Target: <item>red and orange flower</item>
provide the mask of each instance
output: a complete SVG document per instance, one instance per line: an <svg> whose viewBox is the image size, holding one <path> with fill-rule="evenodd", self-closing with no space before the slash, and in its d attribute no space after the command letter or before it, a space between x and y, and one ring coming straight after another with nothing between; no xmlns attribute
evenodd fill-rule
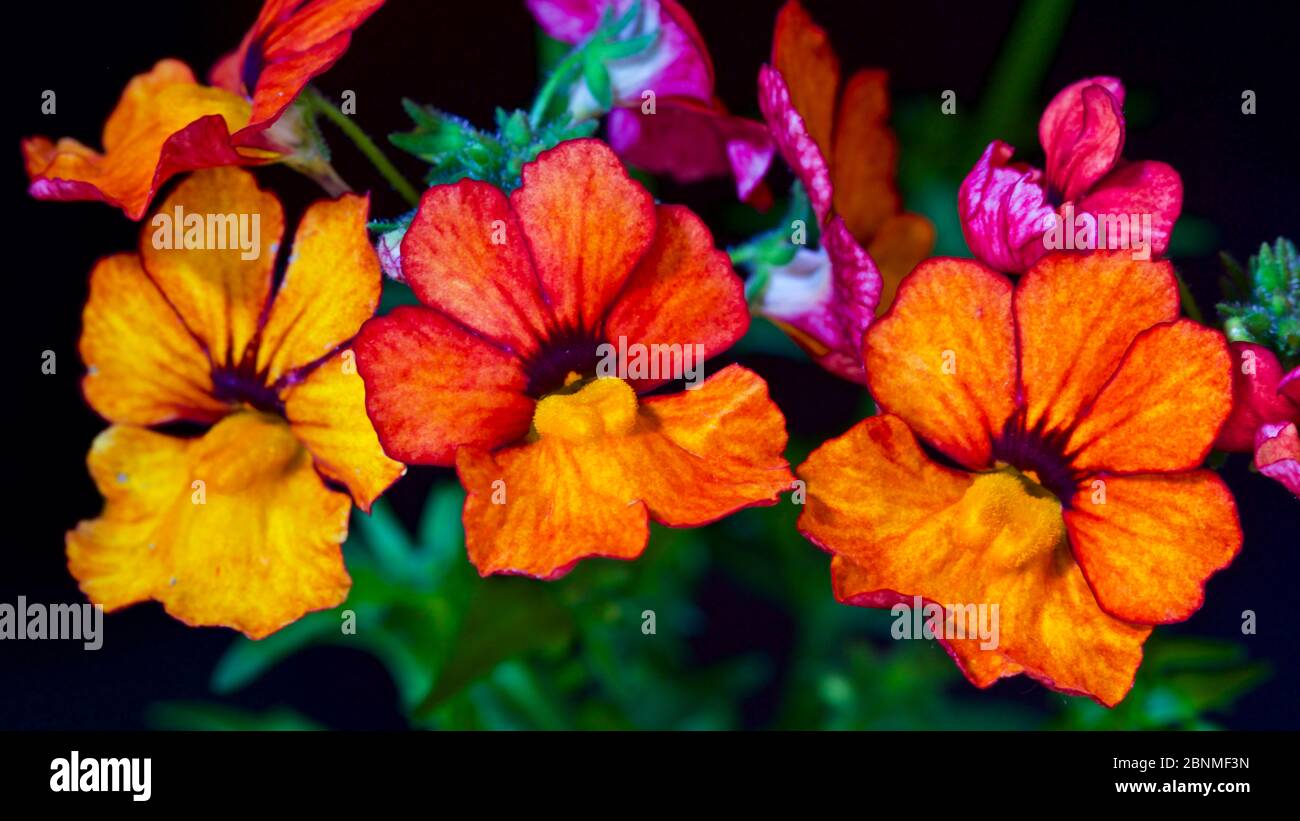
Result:
<svg viewBox="0 0 1300 821"><path fill-rule="evenodd" d="M1021 672L1063 692L1089 695L1107 706L1120 702L1130 688L1152 625L1185 620L1201 606L1205 579L1233 561L1242 541L1233 497L1215 473L1199 468L1232 406L1228 348L1222 334L1179 317L1178 289L1171 265L1100 252L1089 255L1049 254L1016 284L973 260L929 259L904 281L891 311L868 330L863 348L870 388L884 412L820 447L797 472L808 482L808 503L798 526L811 541L834 554L832 573L836 598L861 606L887 607L919 597L938 606L999 605L1000 644L983 648L978 638L943 635L943 644L970 681L980 687Z"/></svg>
<svg viewBox="0 0 1300 821"><path fill-rule="evenodd" d="M407 463L455 466L468 494L463 514L469 557L481 574L510 573L557 578L585 557L636 558L646 546L649 519L673 526L700 526L746 506L772 503L794 481L782 453L786 440L784 420L759 376L737 365L727 366L690 391L645 396L678 373L638 371L621 353L613 374L600 368L609 351L699 350L702 359L727 349L744 333L749 320L741 282L701 221L686 208L655 204L647 191L630 179L609 147L592 139L565 142L524 167L521 187L508 196L489 184L469 180L428 190L402 243L403 273L422 304L367 321L355 343L369 413L388 455Z"/></svg>
<svg viewBox="0 0 1300 821"><path fill-rule="evenodd" d="M53 141L39 136L22 141L30 194L38 199L103 201L122 210L132 220L140 219L163 184L175 174L211 167L260 164L291 157L295 147L291 129L273 130L277 121L310 80L327 70L346 51L352 31L380 6L384 0L267 0L256 22L237 51L223 59L212 71L213 87L200 84L187 64L173 59L162 60L149 71L131 79L104 127L101 153L69 137Z"/></svg>
<svg viewBox="0 0 1300 821"><path fill-rule="evenodd" d="M259 639L313 610L341 604L351 586L340 552L353 500L365 510L405 469L384 455L364 409L364 388L347 343L377 306L382 276L365 230L368 199L351 195L314 204L304 212L280 287L272 297L272 271L284 224L281 205L243 170L228 168L200 172L179 185L159 214L187 214L183 247L167 240L165 220L143 231L140 252L101 259L92 273L79 350L88 370L82 385L86 400L113 425L97 437L88 456L89 469L106 502L100 517L82 522L66 536L69 566L88 598L110 610L153 598L187 625L227 625ZM258 254L231 244L233 227L242 217L261 231ZM206 426L201 435L187 437L151 429L178 423ZM225 220L227 242L208 241L220 235L205 220Z"/></svg>
<svg viewBox="0 0 1300 821"><path fill-rule="evenodd" d="M1254 453L1254 466L1263 474L1281 483L1293 494L1300 498L1300 434L1296 428L1300 423L1300 366L1285 372L1274 352L1261 345L1245 342L1232 342L1234 404L1232 413L1219 435L1215 446L1224 451Z"/></svg>

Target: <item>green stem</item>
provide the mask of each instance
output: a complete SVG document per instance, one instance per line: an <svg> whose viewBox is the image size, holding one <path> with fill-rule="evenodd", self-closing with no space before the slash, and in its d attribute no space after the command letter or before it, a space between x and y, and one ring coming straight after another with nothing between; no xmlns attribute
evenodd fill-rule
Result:
<svg viewBox="0 0 1300 821"><path fill-rule="evenodd" d="M541 123L542 118L557 90L564 84L570 81L569 77L584 57L585 44L573 49L557 66L539 92L530 111L529 118L530 127L535 132Z"/></svg>
<svg viewBox="0 0 1300 821"><path fill-rule="evenodd" d="M347 115L312 87L307 87L301 97L333 123L348 137L394 189L413 207L419 204L419 193L402 175L383 153L377 144Z"/></svg>
<svg viewBox="0 0 1300 821"><path fill-rule="evenodd" d="M979 112L978 134L983 141L991 135L1018 141L1024 134L1018 130L1024 123L1038 118L1031 118L1033 102L1069 16L1072 6L1071 0L1026 0L1016 17L992 72Z"/></svg>

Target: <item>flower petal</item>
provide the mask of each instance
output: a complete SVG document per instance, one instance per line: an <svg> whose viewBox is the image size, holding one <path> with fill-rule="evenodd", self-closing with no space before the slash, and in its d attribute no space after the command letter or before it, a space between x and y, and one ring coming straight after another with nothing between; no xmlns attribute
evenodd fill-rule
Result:
<svg viewBox="0 0 1300 821"><path fill-rule="evenodd" d="M1048 433L1067 429L1115 371L1136 335L1155 324L1176 319L1179 311L1178 288L1171 264L1164 262L1134 261L1128 253L1095 252L1083 255L1055 254L1045 257L1021 279L1014 298L1021 362L1021 376L1027 428Z"/></svg>
<svg viewBox="0 0 1300 821"><path fill-rule="evenodd" d="M161 601L168 613L192 626L226 625L261 639L312 610L336 606L345 599L351 582L343 566L340 545L346 534L350 503L346 495L327 490L313 469L310 458L282 421L251 411L226 417L199 440L181 440L133 427L111 427L96 439L87 462L106 503L100 518L84 521L66 535L70 569L92 601L113 609L150 598Z"/></svg>
<svg viewBox="0 0 1300 821"><path fill-rule="evenodd" d="M434 310L404 306L364 324L354 343L358 369L365 383L366 409L387 455L407 464L452 465L459 445L494 448L522 437L528 430L535 402L523 393L528 381L519 359Z"/></svg>
<svg viewBox="0 0 1300 821"><path fill-rule="evenodd" d="M901 200L895 184L898 156L897 140L888 125L889 107L886 71L864 69L853 74L847 82L839 108L831 157L835 212L843 217L853 235L864 244L868 244L884 224L901 209Z"/></svg>
<svg viewBox="0 0 1300 821"><path fill-rule="evenodd" d="M1186 319L1155 326L1137 336L1117 368L1073 430L1065 447L1076 471L1159 472L1189 470L1204 461L1219 430L1231 411L1231 362L1222 333Z"/></svg>
<svg viewBox="0 0 1300 821"><path fill-rule="evenodd" d="M156 192L174 174L207 167L264 162L275 157L264 152L248 156L240 154L231 144L231 132L248 122L249 103L227 91L198 85L188 66L176 60L162 60L149 72L132 78L104 128L102 154L66 137L55 144L41 136L25 140L22 146L30 182L29 193L40 200L100 200L121 209L131 220L140 220Z"/></svg>
<svg viewBox="0 0 1300 821"><path fill-rule="evenodd" d="M318 365L301 381L288 388L283 395L286 416L294 434L308 449L319 472L327 478L344 484L360 509L368 513L374 500L405 472L404 465L386 457L366 411L365 385L357 371L354 351L344 350L336 353Z"/></svg>
<svg viewBox="0 0 1300 821"><path fill-rule="evenodd" d="M543 434L539 440L491 453L475 448L462 448L457 457L457 470L468 493L464 513L468 555L481 574L515 573L550 579L563 575L579 560L595 556L629 559L640 555L647 538L647 515L670 526L695 526L714 521L746 506L772 503L794 480L781 453L786 443L783 417L769 398L762 378L738 366L729 366L695 390L651 399L642 403L633 432L621 435L600 435L580 441Z"/></svg>
<svg viewBox="0 0 1300 821"><path fill-rule="evenodd" d="M1134 623L1157 624L1184 621L1204 603L1204 583L1215 572L1226 567L1238 553L1242 539L1235 503L1225 483L1212 471L1200 470L1179 475L1103 476L1105 493L1099 497L1093 488L1080 488L1064 514L1073 551L1100 605L1110 615Z"/></svg>
<svg viewBox="0 0 1300 821"><path fill-rule="evenodd" d="M518 215L541 282L559 325L570 331L589 331L595 329L636 265L651 244L655 229L653 200L646 190L630 178L610 148L597 140L585 139L563 142L523 167L522 186L511 195L511 204Z"/></svg>
<svg viewBox="0 0 1300 821"><path fill-rule="evenodd" d="M1232 363L1233 387L1233 411L1215 441L1215 448L1235 452L1252 452L1255 447L1256 432L1262 424L1285 422L1300 418L1300 408L1277 390L1284 375L1276 355L1269 349L1261 345L1245 342L1232 342L1229 346Z"/></svg>
<svg viewBox="0 0 1300 821"><path fill-rule="evenodd" d="M959 187L959 206L963 235L974 256L996 270L1011 273L1023 272L1045 253L1043 235L1054 216L1041 171L1019 163L1010 163L1014 147L999 141L990 144Z"/></svg>
<svg viewBox="0 0 1300 821"><path fill-rule="evenodd" d="M877 315L882 314L892 305L896 292L904 277L929 256L935 242L935 229L928 219L912 213L898 214L886 221L867 246L867 251L878 267L882 280L882 289L876 309Z"/></svg>
<svg viewBox="0 0 1300 821"><path fill-rule="evenodd" d="M266 374L266 383L273 384L292 369L308 366L331 353L356 334L362 323L372 316L379 302L382 280L378 259L367 233L368 198L349 194L333 201L319 201L307 208L298 226L290 260L263 327L257 354L257 372Z"/></svg>
<svg viewBox="0 0 1300 821"><path fill-rule="evenodd" d="M948 620L941 641L971 682L985 688L1001 677L1023 672L1057 690L1091 696L1108 705L1120 702L1131 686L1149 629L1118 621L1101 611L1068 549L1059 504L1005 471L970 476L930 462L902 420L889 415L866 419L847 434L820 447L797 472L808 484L808 503L799 521L800 530L818 545L836 554L832 567L835 596L844 603L873 607L913 604L913 596L956 612L984 606L989 627L996 617L997 630L985 639L955 632L955 623Z"/></svg>
<svg viewBox="0 0 1300 821"><path fill-rule="evenodd" d="M144 267L192 333L204 345L214 366L239 366L257 330L271 286L271 273L284 226L282 208L274 195L259 188L252 174L231 167L198 172L181 183L170 195L142 233L141 250ZM248 240L256 239L258 253L249 260L227 229L225 247L208 247L207 233L203 233L202 247L175 247L174 234L185 230L190 219L228 229L231 217L248 228Z"/></svg>
<svg viewBox="0 0 1300 821"><path fill-rule="evenodd" d="M652 245L638 265L605 320L605 336L611 340L626 339L627 344L661 344L702 345L704 356L709 358L731 347L745 333L750 321L742 280L736 275L726 254L716 248L710 231L702 221L685 207L660 205L655 209L658 229ZM635 384L640 393L665 380Z"/></svg>
<svg viewBox="0 0 1300 821"><path fill-rule="evenodd" d="M1049 185L1067 202L1073 201L1089 190L1116 165L1120 158L1125 138L1125 123L1121 108L1121 103L1104 84L1076 84L1061 92L1049 106L1040 125L1040 135L1047 159L1046 174Z"/></svg>
<svg viewBox="0 0 1300 821"><path fill-rule="evenodd" d="M643 113L639 107L616 109L610 113L607 124L610 145L626 163L652 173L669 175L678 182L689 183L730 174L734 177L738 199L747 200L768 170L774 153L774 144L764 123L731 115L718 104L709 105L687 98L658 98L654 113Z"/></svg>
<svg viewBox="0 0 1300 821"><path fill-rule="evenodd" d="M934 258L921 263L904 281L889 312L870 327L865 335L864 358L870 390L881 407L902 417L915 432L944 453L973 470L990 465L992 437L1000 434L1016 403L1016 351L1011 312L1012 286L1007 278L969 260Z"/></svg>
<svg viewBox="0 0 1300 821"><path fill-rule="evenodd" d="M772 270L761 308L763 314L772 319L827 370L850 381L867 384L862 361L862 335L873 320L881 289L881 277L871 257L858 245L839 216L833 218L822 235L823 251L816 253L801 249L789 265Z"/></svg>
<svg viewBox="0 0 1300 821"><path fill-rule="evenodd" d="M836 96L839 90L839 62L827 33L813 19L797 0L788 0L779 11L773 36L771 62L789 88L790 104L806 124L808 133L825 158L831 156Z"/></svg>
<svg viewBox="0 0 1300 821"><path fill-rule="evenodd" d="M832 207L833 189L826 156L811 135L800 113L794 106L785 80L780 72L767 66L762 66L759 75L759 105L777 148L803 185L819 223L825 221Z"/></svg>
<svg viewBox="0 0 1300 821"><path fill-rule="evenodd" d="M1261 473L1283 484L1294 495L1300 498L1300 437L1295 423L1273 424L1261 425L1257 433L1255 456L1255 464Z"/></svg>
<svg viewBox="0 0 1300 821"><path fill-rule="evenodd" d="M452 185L435 186L424 193L415 217L401 242L402 275L421 301L525 358L536 351L553 323L541 285L530 258L524 231L502 191L487 183L467 179Z"/></svg>
<svg viewBox="0 0 1300 821"><path fill-rule="evenodd" d="M1167 249L1174 225L1181 211L1182 203L1182 182L1177 172L1167 164L1154 161L1140 161L1121 164L1099 182L1079 203L1079 210L1095 216L1115 215L1142 220L1142 231L1146 234L1145 219L1150 217L1149 243L1149 254L1157 257L1163 255Z"/></svg>
<svg viewBox="0 0 1300 821"><path fill-rule="evenodd" d="M90 294L83 312L79 351L88 371L81 384L86 399L101 416L118 423L153 425L180 420L202 423L213 422L229 410L225 404L214 399L208 357L142 269L138 255L120 254L100 259L90 275Z"/></svg>

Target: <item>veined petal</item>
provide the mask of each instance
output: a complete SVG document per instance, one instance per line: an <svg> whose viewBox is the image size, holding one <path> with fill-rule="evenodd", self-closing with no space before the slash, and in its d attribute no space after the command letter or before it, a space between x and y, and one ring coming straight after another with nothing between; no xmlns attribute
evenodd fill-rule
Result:
<svg viewBox="0 0 1300 821"><path fill-rule="evenodd" d="M421 301L525 358L536 351L554 323L547 306L549 300L533 267L524 232L504 193L487 183L467 179L452 185L437 186L426 191L413 221L401 241L402 275Z"/></svg>
<svg viewBox="0 0 1300 821"><path fill-rule="evenodd" d="M81 522L67 537L69 567L91 600L112 609L150 598L160 601L171 615L192 626L228 625L254 638L262 638L313 610L336 606L345 599L351 582L344 568L340 546L346 534L350 502L346 495L327 490L313 469L310 458L283 421L249 411L228 416L198 440L181 440L133 427L113 427L97 438L87 462L106 503L100 518Z"/></svg>
<svg viewBox="0 0 1300 821"><path fill-rule="evenodd" d="M959 188L959 206L963 234L968 245L978 259L998 271L1016 273L1024 271L1045 253L1044 234L1055 215L1050 203L1041 171L1020 163L1010 163L1013 147L997 140L989 146Z"/></svg>
<svg viewBox="0 0 1300 821"><path fill-rule="evenodd" d="M1079 490L1064 515L1074 554L1101 606L1107 613L1132 623L1155 624L1183 621L1200 608L1204 598L1204 585L1209 576L1229 565L1240 549L1242 538L1235 503L1225 483L1211 470L1169 475L1103 476L1104 497L1089 487Z"/></svg>
<svg viewBox="0 0 1300 821"><path fill-rule="evenodd" d="M30 182L29 193L39 199L64 200L100 200L121 209L129 219L140 220L156 192L174 174L207 167L265 162L276 157L266 152L240 153L232 146L230 133L246 124L250 109L246 101L224 90L198 85L188 66L176 60L162 60L149 72L131 79L104 129L102 154L68 138L55 143L40 136L25 140L22 146Z"/></svg>
<svg viewBox="0 0 1300 821"><path fill-rule="evenodd" d="M876 311L878 315L883 314L892 304L898 288L905 276L930 255L935 239L935 229L928 219L912 213L901 213L892 217L884 223L866 248L879 269L882 280L882 288Z"/></svg>
<svg viewBox="0 0 1300 821"><path fill-rule="evenodd" d="M903 283L889 312L874 322L865 334L864 359L870 390L882 408L901 417L921 437L968 468L977 469L990 465L993 437L1000 434L1016 403L1016 349L1011 312L1012 286L1007 278L972 261L937 257L922 263Z"/></svg>
<svg viewBox="0 0 1300 821"><path fill-rule="evenodd" d="M91 273L89 297L83 311L79 351L88 371L81 384L86 399L101 416L118 423L153 425L179 420L203 423L214 422L230 409L214 398L208 356L145 273L136 254L119 254L101 259Z"/></svg>
<svg viewBox="0 0 1300 821"><path fill-rule="evenodd" d="M281 204L273 194L259 189L252 174L231 167L198 172L181 183L169 196L147 227L142 230L141 253L146 271L192 333L203 343L214 366L239 366L257 330L271 286L271 274L284 226ZM249 249L240 248L241 240L248 240Z"/></svg>
<svg viewBox="0 0 1300 821"><path fill-rule="evenodd" d="M1079 255L1060 253L1045 257L1022 278L1015 294L1015 310L1020 352L1021 381L1026 412L1026 427L1048 433L1068 428L1111 376L1136 336L1151 326L1176 319L1179 312L1178 290L1172 267L1168 262L1135 261L1125 252L1095 252Z"/></svg>
<svg viewBox="0 0 1300 821"><path fill-rule="evenodd" d="M1065 447L1077 471L1156 472L1189 470L1199 465L1207 455L1218 432L1231 410L1231 362L1222 333L1186 319L1152 327L1137 336L1111 377L1075 426Z"/></svg>
<svg viewBox="0 0 1300 821"><path fill-rule="evenodd" d="M550 297L550 306L561 327L569 331L594 330L653 240L655 228L654 202L646 190L630 178L612 151L600 141L584 139L564 142L523 167L522 186L511 195L511 203L520 220L544 292Z"/></svg>
<svg viewBox="0 0 1300 821"><path fill-rule="evenodd" d="M1048 182L1065 202L1073 201L1089 190L1116 165L1120 158L1125 138L1125 124L1120 103L1104 85L1093 84L1078 88L1077 98L1073 91L1062 92L1069 98L1063 102L1060 95L1049 108L1050 115L1045 114L1044 121L1053 115L1043 143L1047 158L1046 174Z"/></svg>
<svg viewBox="0 0 1300 821"><path fill-rule="evenodd" d="M847 82L839 107L834 134L834 143L830 159L834 191L834 206L836 213L843 217L854 237L864 244L869 243L882 226L900 210L901 200L895 185L898 156L897 140L888 125L889 107L886 71L864 69L853 74Z"/></svg>
<svg viewBox="0 0 1300 821"><path fill-rule="evenodd" d="M460 445L494 448L522 437L528 430L535 402L524 393L528 380L519 359L434 310L405 306L366 322L354 342L358 369L365 383L366 409L387 455L408 464L452 465Z"/></svg>
<svg viewBox="0 0 1300 821"><path fill-rule="evenodd" d="M297 230L290 260L261 332L257 358L257 373L265 373L266 384L273 384L291 370L309 365L328 355L356 334L363 322L372 316L379 302L382 279L378 259L367 233L368 197L346 194L337 200L316 202L305 211Z"/></svg>
<svg viewBox="0 0 1300 821"><path fill-rule="evenodd" d="M640 555L647 538L647 516L670 526L696 526L719 519L743 507L773 503L794 481L782 454L786 440L783 419L758 375L737 366L728 366L696 390L645 400L628 430L620 433L603 426L567 424L553 433L549 422L539 422L540 439L492 453L468 447L458 452L457 469L468 494L464 514L468 554L481 574L515 573L547 578L562 576L580 559L596 556L629 559ZM564 398L579 401L581 394Z"/></svg>
<svg viewBox="0 0 1300 821"><path fill-rule="evenodd" d="M833 204L833 190L827 156L812 137L800 112L793 104L790 92L780 71L764 65L759 73L759 105L777 148L803 185L819 224L827 218Z"/></svg>
<svg viewBox="0 0 1300 821"><path fill-rule="evenodd" d="M1174 225L1181 211L1182 201L1182 182L1177 172L1169 164L1153 161L1140 161L1121 164L1098 182L1078 204L1080 213L1090 213L1095 219L1111 215L1120 217L1130 224L1130 248L1135 244L1132 238L1132 222L1136 217L1139 233L1145 235L1142 241L1150 244L1146 252L1155 257L1163 255L1168 246Z"/></svg>
<svg viewBox="0 0 1300 821"><path fill-rule="evenodd" d="M344 485L360 508L368 513L374 500L405 472L405 466L385 455L374 428L366 413L366 395L363 380L357 371L354 352L349 349L340 351L318 365L301 381L289 387L283 394L286 417L296 438L307 447L320 474Z"/></svg>
<svg viewBox="0 0 1300 821"><path fill-rule="evenodd" d="M702 221L685 207L660 205L656 210L657 229L653 244L636 267L605 321L605 338L612 340L626 339L627 344L701 345L704 358L713 356L729 348L744 334L750 321L743 283L734 271L726 254L715 247L711 233ZM640 393L667 379L635 384Z"/></svg>

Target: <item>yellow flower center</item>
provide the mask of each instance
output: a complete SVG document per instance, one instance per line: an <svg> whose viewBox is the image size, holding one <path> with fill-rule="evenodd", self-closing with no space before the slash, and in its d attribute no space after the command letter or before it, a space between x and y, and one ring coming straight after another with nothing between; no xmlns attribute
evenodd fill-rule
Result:
<svg viewBox="0 0 1300 821"><path fill-rule="evenodd" d="M580 442L629 433L636 426L638 405L635 392L624 380L613 377L599 377L585 381L572 372L566 380L565 387L544 397L537 403L533 418L533 427L538 436L545 437L553 436L569 441Z"/></svg>
<svg viewBox="0 0 1300 821"><path fill-rule="evenodd" d="M957 505L952 534L958 544L969 549L982 551L989 559L1005 566L1020 566L1068 544L1060 500L1038 483L1032 472L1026 474L1009 467L975 476L971 485Z"/></svg>

